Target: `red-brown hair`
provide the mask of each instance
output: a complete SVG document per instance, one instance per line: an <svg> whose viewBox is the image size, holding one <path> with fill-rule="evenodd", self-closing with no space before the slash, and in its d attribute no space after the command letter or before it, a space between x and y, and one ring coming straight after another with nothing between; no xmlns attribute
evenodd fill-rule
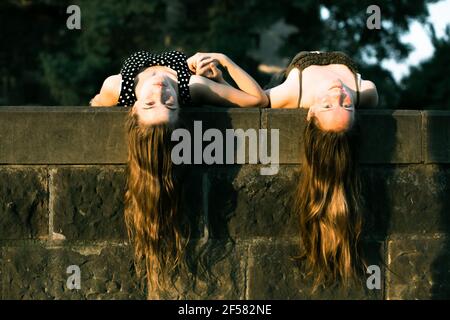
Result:
<svg viewBox="0 0 450 320"><path fill-rule="evenodd" d="M316 117L312 117L305 127L304 134L304 157L301 167L301 175L295 197L294 210L299 219L300 224L302 257L306 260L306 266L314 276L314 290L320 285L333 283L337 280L341 280L346 284L357 275L357 269L361 264L359 242L362 226L362 222L359 173L358 174L356 151L357 136L354 128L340 132L324 131L319 128Z"/></svg>
<svg viewBox="0 0 450 320"><path fill-rule="evenodd" d="M125 220L129 237L134 247L135 264L139 275L143 271L148 281L148 297L157 297L156 293L170 276L183 262L183 254L187 240L187 229L183 227L183 223L180 210L180 202L181 192L174 166L171 159L171 133L174 125L164 124L147 126L140 124L138 116L130 111L127 118L126 124L128 139L128 156L127 177L125 199ZM143 269L141 263L145 265Z"/></svg>

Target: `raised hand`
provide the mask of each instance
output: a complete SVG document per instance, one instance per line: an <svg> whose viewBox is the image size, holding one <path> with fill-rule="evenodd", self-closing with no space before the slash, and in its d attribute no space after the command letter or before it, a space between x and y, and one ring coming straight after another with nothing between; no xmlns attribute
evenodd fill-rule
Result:
<svg viewBox="0 0 450 320"><path fill-rule="evenodd" d="M187 62L190 69L193 72L197 75L205 77L220 83L224 83L222 71L217 66L222 65L221 61L223 60L223 55L216 53L196 53L195 55L189 58Z"/></svg>

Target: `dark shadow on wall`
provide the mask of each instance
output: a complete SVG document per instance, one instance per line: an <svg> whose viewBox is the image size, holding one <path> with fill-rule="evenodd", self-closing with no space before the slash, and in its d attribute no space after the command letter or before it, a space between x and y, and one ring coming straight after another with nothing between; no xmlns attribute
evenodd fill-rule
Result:
<svg viewBox="0 0 450 320"><path fill-rule="evenodd" d="M186 268L173 278L173 287L166 290L162 294L162 298L179 299L232 298L239 300L240 296L227 296L222 287L224 282L228 282L223 275L229 271L217 266L230 265L222 262L229 260L234 250L234 241L228 232L227 223L230 215L235 211L237 194L232 184L240 169L238 165L226 166L226 170L216 165L206 165L202 156L200 165L193 163L181 167L183 191L182 210L190 229L189 241L185 252L186 262ZM217 107L203 107L196 112L191 110L181 115L185 128L191 133L191 159L194 160L195 153L199 154L199 149L195 150L194 144L201 139L194 130L194 121L202 121L201 135L209 128L215 128L220 130L225 138L225 128L233 128L231 118L226 109ZM201 153L210 142L204 141L202 144Z"/></svg>
<svg viewBox="0 0 450 320"><path fill-rule="evenodd" d="M437 187L438 193L437 197L439 202L439 212L438 219L439 231L442 237L438 240L438 249L436 257L431 264L431 281L432 279L431 296L432 299L450 299L450 182L449 149L448 132L449 134L450 112L435 112L431 111L423 113L426 120L426 125L425 129L428 134L427 141L427 148L425 151L431 161L439 164L433 165L433 174L432 181ZM436 241L435 239L430 241Z"/></svg>
<svg viewBox="0 0 450 320"><path fill-rule="evenodd" d="M375 114L368 110L362 110L359 116L360 134L360 143L361 147L359 151L364 217L365 221L362 235L363 257L367 265L376 265L380 267L382 274L382 284L386 283L386 275L390 271L387 265L386 254L387 241L390 234L390 225L394 207L392 202L393 198L392 182L395 169L395 165L389 164L395 160L395 154L397 135L397 124L392 111L386 110L386 112L381 114ZM386 297L386 288L382 285L382 298ZM367 279L370 275L363 270L364 274L363 278ZM366 285L365 280L363 285Z"/></svg>

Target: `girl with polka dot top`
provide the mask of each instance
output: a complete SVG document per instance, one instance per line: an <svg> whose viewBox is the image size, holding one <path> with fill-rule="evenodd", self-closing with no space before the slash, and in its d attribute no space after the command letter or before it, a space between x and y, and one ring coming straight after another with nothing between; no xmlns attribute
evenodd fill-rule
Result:
<svg viewBox="0 0 450 320"><path fill-rule="evenodd" d="M179 108L193 105L200 106L204 104L232 107L264 107L268 105L268 99L264 92L255 80L223 53L198 53L188 59L184 53L174 51L158 54L142 51L133 54L126 60L119 74L108 77L105 81L99 93L91 101L91 106L123 106L132 107L132 112L137 114L141 123L146 125L177 122ZM229 85L223 78L219 66L225 69L236 83L238 88Z"/></svg>
<svg viewBox="0 0 450 320"><path fill-rule="evenodd" d="M182 187L178 166L174 165L171 158L172 143L171 138L172 132L179 124L178 119L179 109L193 105L198 106L205 104L232 107L266 107L269 100L257 82L223 53L198 53L188 59L182 52L173 51L160 54L145 52L136 52L126 60L119 74L108 77L104 82L100 92L91 101L91 106L121 106L130 107L126 120L128 156L124 214L130 241L133 245L137 271L147 279L148 298L159 298L161 292L173 274L186 265L183 258L189 237L189 225L181 211ZM227 71L236 84L238 88L231 86L223 79L220 67Z"/></svg>

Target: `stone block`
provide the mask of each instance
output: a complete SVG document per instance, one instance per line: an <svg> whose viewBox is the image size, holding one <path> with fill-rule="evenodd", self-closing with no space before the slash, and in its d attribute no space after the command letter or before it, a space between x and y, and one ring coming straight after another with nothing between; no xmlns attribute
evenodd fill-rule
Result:
<svg viewBox="0 0 450 320"><path fill-rule="evenodd" d="M244 163L250 163L249 150L250 136L256 139L255 146L259 146L258 131L260 127L260 110L255 108L249 108L247 109L237 108L204 107L202 108L191 108L184 112L181 117L183 120L183 126L191 132L192 158L191 162L194 163L194 154L199 155L211 142L209 141L201 142L202 136L208 129L218 129L221 133L223 142L221 145L223 154L220 160L226 163L226 153L230 152L226 141L227 137L226 133L227 129L237 130L242 129L241 133L234 131L235 135L244 137L244 140L239 140L235 137L233 143L234 163L238 163L238 152L245 151ZM201 141L198 149L194 149L194 144L199 144L194 141ZM205 163L202 157L200 163ZM255 164L259 161L257 157Z"/></svg>
<svg viewBox="0 0 450 320"><path fill-rule="evenodd" d="M124 198L126 183L126 166L101 166L65 167L61 166L50 169L53 196L52 207L54 214L54 232L63 235L66 240L106 240L117 239L121 240L128 239L124 218ZM187 218L186 222L190 225L191 238L201 238L204 231L205 219L203 212L204 201L203 190L203 168L193 166L184 171L182 182L184 193L181 210L183 215Z"/></svg>
<svg viewBox="0 0 450 320"><path fill-rule="evenodd" d="M77 107L1 107L0 112L0 163L15 164L95 164L106 163L110 164L126 162L127 153L125 141L125 123L126 109L121 107L105 108Z"/></svg>
<svg viewBox="0 0 450 320"><path fill-rule="evenodd" d="M450 233L450 218L449 213L450 201L448 196L450 187L450 173L448 169L437 166L409 165L410 166L392 167L387 166L377 167L364 167L362 171L363 189L367 211L368 233L383 239L392 234L420 234L440 232Z"/></svg>
<svg viewBox="0 0 450 320"><path fill-rule="evenodd" d="M423 163L422 146L422 116L420 111L408 110L361 110L358 114L361 133L361 146L359 150L360 161L363 163L394 163L398 164L415 163Z"/></svg>
<svg viewBox="0 0 450 320"><path fill-rule="evenodd" d="M47 237L49 231L48 210L47 169L40 167L11 167L1 166L0 171L0 239L20 239L43 238Z"/></svg>
<svg viewBox="0 0 450 320"><path fill-rule="evenodd" d="M210 183L208 212L212 238L250 239L256 237L292 237L298 233L297 218L291 212L292 193L294 192L296 185L297 168L284 165L279 168L278 174L270 176L260 176L260 166L229 166L225 168L211 169L209 176Z"/></svg>
<svg viewBox="0 0 450 320"><path fill-rule="evenodd" d="M331 286L318 288L314 293L312 289L312 277L305 271L305 267L293 258L299 255L299 246L296 242L264 241L260 241L250 246L249 262L248 269L248 299L289 300L299 300L310 299L319 300L352 299L383 299L383 285L380 290L377 289L369 290L366 285L366 278L361 278L361 281L352 285L347 288L339 284L335 284ZM380 268L383 276L384 270L381 263L383 254L383 247L381 243L367 243L364 250L368 252L367 259L368 265L377 264Z"/></svg>
<svg viewBox="0 0 450 320"><path fill-rule="evenodd" d="M426 163L450 163L450 112L446 111L439 111L423 111L424 125L424 153Z"/></svg>
<svg viewBox="0 0 450 320"><path fill-rule="evenodd" d="M51 210L53 211L54 232L61 234L68 240L92 240L127 239L123 212L124 208L125 168L121 166L95 166L71 167L58 167L50 169L51 180L52 204Z"/></svg>
<svg viewBox="0 0 450 320"><path fill-rule="evenodd" d="M386 298L391 300L404 299L408 300L419 299L444 299L448 300L450 297L450 242L448 236L430 235L425 236L415 236L407 238L393 238L388 241L387 251L389 264L387 274L387 279Z"/></svg>
<svg viewBox="0 0 450 320"><path fill-rule="evenodd" d="M211 300L237 300L245 298L246 270L248 248L246 244L242 242L218 241L211 239L205 243L201 239L198 241L192 241L186 254L188 263L188 267L177 275L171 285L159 293L159 298L164 299L202 300L206 299Z"/></svg>
<svg viewBox="0 0 450 320"><path fill-rule="evenodd" d="M358 121L360 129L360 141L359 158L362 163L420 163L423 161L422 152L422 119L420 111L402 110L395 111L389 110L360 110L358 113ZM263 128L271 129L280 129L280 163L292 164L301 162L303 151L303 133L306 123L307 110L294 109L284 110L274 110L269 109L263 110L262 117Z"/></svg>
<svg viewBox="0 0 450 320"><path fill-rule="evenodd" d="M262 109L262 127L269 130L278 129L279 131L279 163L284 164L296 164L300 163L303 152L303 133L306 123L307 110L299 109ZM271 137L267 140L270 141Z"/></svg>
<svg viewBox="0 0 450 320"><path fill-rule="evenodd" d="M23 243L12 246L5 246L0 249L0 279L2 299L34 300L53 299L147 299L147 285L145 279L136 275L130 246L110 243L106 244L84 243L72 244L61 247L50 247L37 243ZM186 254L188 265L187 272L181 273L175 276L172 285L164 287L159 293L159 299L244 299L245 293L245 268L247 260L247 246L243 244L235 244L230 242L209 240L205 244L201 241L192 241ZM80 267L81 283L81 289L68 289L67 280L73 273L67 273L68 266L76 266Z"/></svg>
<svg viewBox="0 0 450 320"><path fill-rule="evenodd" d="M91 246L48 248L38 244L32 245L22 245L24 246L3 247L2 274L4 299L32 300L51 299L75 300L82 299L145 299L145 294L135 273L131 256L131 248L124 246L111 246L105 247ZM67 273L67 267L74 265L80 267L81 289L68 289L66 280L74 273Z"/></svg>

